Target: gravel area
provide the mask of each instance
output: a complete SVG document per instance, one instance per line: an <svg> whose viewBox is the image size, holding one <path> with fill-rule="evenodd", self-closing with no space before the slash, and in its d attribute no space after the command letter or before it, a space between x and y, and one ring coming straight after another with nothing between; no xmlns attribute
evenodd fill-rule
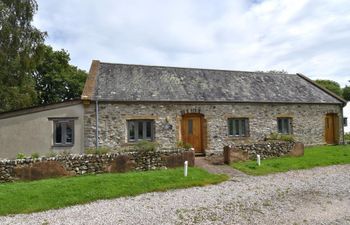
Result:
<svg viewBox="0 0 350 225"><path fill-rule="evenodd" d="M234 177L228 181L218 185L144 194L139 196L99 201L88 204L75 206L62 209L30 214L24 214L12 216L0 217L0 224L140 224L260 224L328 224L337 225L350 224L350 165L340 165L306 170L294 171L258 177L245 176Z"/></svg>

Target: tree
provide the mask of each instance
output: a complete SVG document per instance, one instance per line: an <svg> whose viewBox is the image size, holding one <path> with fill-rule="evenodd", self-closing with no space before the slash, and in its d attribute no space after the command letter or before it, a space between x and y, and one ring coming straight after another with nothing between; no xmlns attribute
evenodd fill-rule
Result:
<svg viewBox="0 0 350 225"><path fill-rule="evenodd" d="M55 51L49 46L44 46L43 58L33 74L34 79L36 84L36 88L38 99L38 104L45 104L59 102L66 100L71 99L77 98L81 96L82 91L87 75L85 71L81 70L76 67L69 64L70 59L69 54L65 50Z"/></svg>
<svg viewBox="0 0 350 225"><path fill-rule="evenodd" d="M339 84L339 83L336 82L331 80L323 80L317 79L319 80L315 80L316 83L327 89L335 94L339 96L342 96L342 89Z"/></svg>
<svg viewBox="0 0 350 225"><path fill-rule="evenodd" d="M281 70L275 70L261 71L255 71L258 72L264 73L277 74L288 74L288 71L287 71L283 69Z"/></svg>
<svg viewBox="0 0 350 225"><path fill-rule="evenodd" d="M16 109L33 105L36 101L35 81L33 81L32 74L41 58L43 44L46 33L40 31L31 25L34 15L37 10L37 4L35 0L0 0L0 112L10 110Z"/></svg>
<svg viewBox="0 0 350 225"><path fill-rule="evenodd" d="M343 89L343 98L348 101L350 101L350 86L345 86Z"/></svg>

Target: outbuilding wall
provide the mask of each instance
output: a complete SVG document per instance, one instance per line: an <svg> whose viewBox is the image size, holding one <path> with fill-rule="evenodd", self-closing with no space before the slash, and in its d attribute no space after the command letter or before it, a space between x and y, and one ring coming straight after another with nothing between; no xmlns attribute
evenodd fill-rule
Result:
<svg viewBox="0 0 350 225"><path fill-rule="evenodd" d="M291 117L293 122L293 135L296 141L302 142L306 145L312 145L325 144L325 117L327 113L334 113L338 115L339 121L339 134L338 141L342 142L341 106L334 104L296 104L242 103L189 104L167 103L134 103L126 104L109 102L100 102L99 109L99 145L113 148L117 148L128 145L127 138L127 120L132 119L155 119L155 139L163 149L173 149L176 145L177 141L181 139L180 127L182 115L188 113L201 113L206 121L205 153L222 152L224 146L233 144L257 142L262 140L273 132L277 132L277 117ZM95 103L85 106L85 113L84 117L85 123L84 129L85 135L85 147L90 147L95 145L95 134L96 124ZM244 117L249 119L250 136L245 138L229 137L228 130L227 118ZM172 125L170 130L167 124Z"/></svg>
<svg viewBox="0 0 350 225"><path fill-rule="evenodd" d="M0 119L0 158L15 158L18 153L23 153L30 156L33 153L39 153L40 155L44 155L48 154L50 150L59 153L66 151L73 153L83 153L83 126L83 119L84 109L82 104L76 104L58 108L35 112L22 114L6 118ZM53 117L77 117L74 120L74 145L71 147L53 147L53 121L49 119Z"/></svg>

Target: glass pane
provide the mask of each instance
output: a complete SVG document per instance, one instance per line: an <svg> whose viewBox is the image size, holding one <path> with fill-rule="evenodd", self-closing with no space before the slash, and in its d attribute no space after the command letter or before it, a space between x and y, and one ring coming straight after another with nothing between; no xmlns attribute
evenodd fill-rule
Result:
<svg viewBox="0 0 350 225"><path fill-rule="evenodd" d="M234 125L235 123L234 128L234 135L239 135L239 120L234 120Z"/></svg>
<svg viewBox="0 0 350 225"><path fill-rule="evenodd" d="M289 126L289 119L287 118L285 119L284 120L284 125L285 129L284 127L284 132L285 134L289 134L290 133Z"/></svg>
<svg viewBox="0 0 350 225"><path fill-rule="evenodd" d="M281 133L283 132L282 123L282 119L278 119L278 132Z"/></svg>
<svg viewBox="0 0 350 225"><path fill-rule="evenodd" d="M133 121L129 121L129 139L131 140L135 140L135 123Z"/></svg>
<svg viewBox="0 0 350 225"><path fill-rule="evenodd" d="M143 122L138 122L138 139L144 139L143 132Z"/></svg>
<svg viewBox="0 0 350 225"><path fill-rule="evenodd" d="M247 120L243 119L241 121L241 131L243 131L239 134L242 136L246 136L246 121Z"/></svg>
<svg viewBox="0 0 350 225"><path fill-rule="evenodd" d="M147 121L146 124L146 138L150 138L148 139L152 138L152 125L151 121Z"/></svg>
<svg viewBox="0 0 350 225"><path fill-rule="evenodd" d="M55 143L62 143L62 124L57 122L55 125L56 125L55 132Z"/></svg>
<svg viewBox="0 0 350 225"><path fill-rule="evenodd" d="M65 139L66 143L72 143L73 141L73 124L71 123L67 123L66 126L66 135Z"/></svg>
<svg viewBox="0 0 350 225"><path fill-rule="evenodd" d="M234 134L233 129L233 121L231 118L228 122L229 130L229 135L233 135Z"/></svg>
<svg viewBox="0 0 350 225"><path fill-rule="evenodd" d="M193 134L193 121L194 120L190 119L188 121L188 134Z"/></svg>

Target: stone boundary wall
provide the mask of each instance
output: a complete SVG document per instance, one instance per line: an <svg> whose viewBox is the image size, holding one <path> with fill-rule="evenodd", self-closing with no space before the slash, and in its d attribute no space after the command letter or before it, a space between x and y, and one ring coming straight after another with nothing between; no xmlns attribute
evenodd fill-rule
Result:
<svg viewBox="0 0 350 225"><path fill-rule="evenodd" d="M86 174L92 174L112 172L142 171L178 167L183 165L184 161L188 161L190 166L194 166L194 151L190 150L169 150L165 151L137 151L120 153L116 153L100 155L72 155L52 157L46 157L35 159L30 158L11 160L0 160L0 183L21 180L35 180L53 177L66 176L74 176Z"/></svg>
<svg viewBox="0 0 350 225"><path fill-rule="evenodd" d="M224 147L224 162L227 163L238 161L255 160L257 155L260 155L261 159L264 159L274 157L278 157L286 155L295 156L302 156L304 153L304 144L299 142L287 142L278 141L274 142L267 142L251 144L244 144L232 146L228 146Z"/></svg>

